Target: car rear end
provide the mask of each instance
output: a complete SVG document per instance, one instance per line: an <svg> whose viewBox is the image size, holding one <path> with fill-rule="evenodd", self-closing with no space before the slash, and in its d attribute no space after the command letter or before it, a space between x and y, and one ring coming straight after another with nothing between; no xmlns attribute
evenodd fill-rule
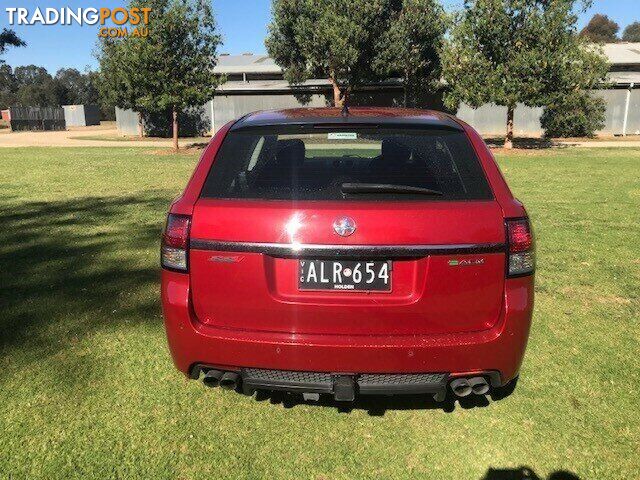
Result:
<svg viewBox="0 0 640 480"><path fill-rule="evenodd" d="M203 372L209 385L333 394L338 400L352 400L357 393L429 393L442 400L449 385L458 394L480 393L505 385L517 376L527 340L532 311L534 255L531 230L523 207L513 198L483 141L469 126L444 115L419 112L397 114L392 110L354 112L346 118L324 109L255 114L224 127L210 143L183 195L172 206L163 238L162 299L169 345L177 368L196 379Z"/></svg>

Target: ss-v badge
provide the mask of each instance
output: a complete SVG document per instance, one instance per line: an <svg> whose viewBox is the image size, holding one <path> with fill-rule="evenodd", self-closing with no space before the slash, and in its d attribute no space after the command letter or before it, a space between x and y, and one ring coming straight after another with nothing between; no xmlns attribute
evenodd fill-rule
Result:
<svg viewBox="0 0 640 480"><path fill-rule="evenodd" d="M449 266L476 266L484 264L485 259L483 258L479 258L475 259L464 259L460 260L454 259L448 261Z"/></svg>
<svg viewBox="0 0 640 480"><path fill-rule="evenodd" d="M245 256L231 256L215 255L211 257L210 256L209 261L213 262L222 263L237 263L241 261L244 257Z"/></svg>

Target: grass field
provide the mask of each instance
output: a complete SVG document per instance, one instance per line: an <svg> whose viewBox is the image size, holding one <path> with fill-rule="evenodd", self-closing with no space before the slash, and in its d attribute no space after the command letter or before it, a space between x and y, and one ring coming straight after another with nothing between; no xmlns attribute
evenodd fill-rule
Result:
<svg viewBox="0 0 640 480"><path fill-rule="evenodd" d="M439 405L417 399L368 401L343 410L333 405L302 404L279 396L252 398L186 381L172 366L166 346L158 298L158 238L168 204L184 185L195 164L196 156L151 156L143 148L1 149L0 154L0 469L0 478L182 478L307 478L320 480L357 478L484 479L638 479L640 426L639 397L640 243L640 150L570 149L503 155L498 159L515 193L528 207L537 235L539 254L534 325L516 393L500 401ZM523 476L522 467L530 468L535 476Z"/></svg>

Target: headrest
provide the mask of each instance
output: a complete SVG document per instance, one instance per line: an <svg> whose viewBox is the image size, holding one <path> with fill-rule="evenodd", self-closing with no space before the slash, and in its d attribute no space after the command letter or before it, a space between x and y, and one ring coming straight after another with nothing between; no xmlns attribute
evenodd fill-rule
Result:
<svg viewBox="0 0 640 480"><path fill-rule="evenodd" d="M382 140L381 151L382 160L386 164L403 164L409 161L411 154L411 150L394 139L390 138L386 138Z"/></svg>
<svg viewBox="0 0 640 480"><path fill-rule="evenodd" d="M289 139L285 140L278 140L276 147L276 160L279 165L299 165L303 163L305 158L305 147L304 142L300 139Z"/></svg>

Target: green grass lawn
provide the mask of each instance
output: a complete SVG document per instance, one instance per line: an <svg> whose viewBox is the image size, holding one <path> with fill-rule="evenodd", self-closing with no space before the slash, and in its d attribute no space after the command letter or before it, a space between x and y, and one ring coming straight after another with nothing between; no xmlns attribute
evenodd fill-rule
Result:
<svg viewBox="0 0 640 480"><path fill-rule="evenodd" d="M552 473L565 470L583 479L632 479L640 472L639 332L640 308L640 150L566 149L500 156L499 161L517 197L526 203L537 235L539 255L534 323L518 389L504 400L440 406L416 399L367 401L345 410L332 405L300 404L279 396L251 398L185 380L172 366L166 345L158 297L158 237L170 200L181 191L195 164L197 156L154 156L139 148L0 149L0 478L306 478L319 480L360 478L481 479L516 479L501 470L530 468L538 478L568 479Z"/></svg>

